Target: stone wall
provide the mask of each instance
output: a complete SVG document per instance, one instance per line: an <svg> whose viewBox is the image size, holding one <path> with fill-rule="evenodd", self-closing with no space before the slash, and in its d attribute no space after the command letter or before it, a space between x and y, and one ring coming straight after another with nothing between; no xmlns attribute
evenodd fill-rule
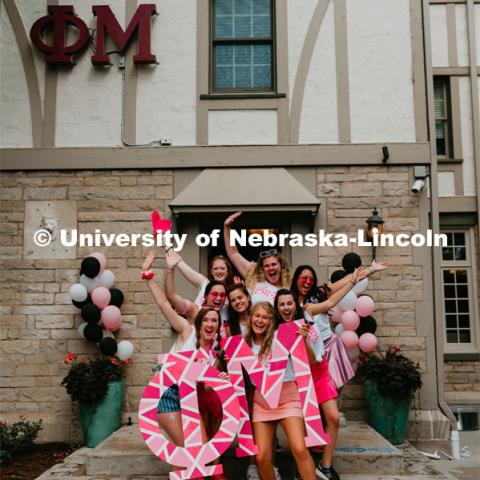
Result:
<svg viewBox="0 0 480 480"><path fill-rule="evenodd" d="M476 394L478 402L478 397L480 390L480 361L449 361L444 363L445 379L445 392L472 392L472 399Z"/></svg>
<svg viewBox="0 0 480 480"><path fill-rule="evenodd" d="M59 441L73 439L78 428L72 421L72 403L60 383L67 370L62 360L67 352L83 355L98 354L98 348L80 338L77 329L81 321L79 310L72 305L67 292L72 283L77 282L80 262L90 251L101 250L106 254L108 267L116 275L115 286L125 293L125 301L122 307L123 323L118 339L132 339L135 346L134 363L128 368L127 381L128 388L127 403L128 410L135 411L138 398L150 377L151 367L172 331L155 306L145 284L139 280L139 271L148 250L142 247L78 248L74 259L38 260L23 260L23 247L24 215L27 202L44 201L73 201L77 208L78 230L82 233L93 232L97 227L106 233L122 232L151 232L150 213L155 209L164 214L167 200L173 197L173 175L171 171L122 170L117 171L45 172L2 172L1 185L1 234L0 257L2 288L0 314L1 335L0 350L1 360L0 419L10 421L22 415L31 420L43 419L44 427L39 439Z"/></svg>

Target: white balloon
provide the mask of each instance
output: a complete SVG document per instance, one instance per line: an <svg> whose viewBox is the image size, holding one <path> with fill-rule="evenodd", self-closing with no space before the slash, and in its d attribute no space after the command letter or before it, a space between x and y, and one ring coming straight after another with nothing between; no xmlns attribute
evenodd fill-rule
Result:
<svg viewBox="0 0 480 480"><path fill-rule="evenodd" d="M355 362L359 357L360 353L360 349L357 347L355 347L355 348L349 351L347 351L349 357L352 362Z"/></svg>
<svg viewBox="0 0 480 480"><path fill-rule="evenodd" d="M109 289L112 287L115 280L115 277L112 271L109 270L105 270L98 276L99 280L99 286L101 286Z"/></svg>
<svg viewBox="0 0 480 480"><path fill-rule="evenodd" d="M360 280L352 289L357 295L362 293L367 289L368 285L368 278L363 278L365 279Z"/></svg>
<svg viewBox="0 0 480 480"><path fill-rule="evenodd" d="M76 283L71 286L69 290L69 294L72 300L79 302L82 302L87 299L88 294L86 286L80 283Z"/></svg>
<svg viewBox="0 0 480 480"><path fill-rule="evenodd" d="M339 336L341 336L345 331L345 330L342 324L340 323L339 322L335 328L335 333Z"/></svg>
<svg viewBox="0 0 480 480"><path fill-rule="evenodd" d="M357 299L357 295L352 291L349 291L342 299L339 303L338 306L344 310L354 310L355 306L355 303Z"/></svg>
<svg viewBox="0 0 480 480"><path fill-rule="evenodd" d="M84 331L85 327L89 324L86 322L84 322L80 324L78 328L78 333L79 331L80 336L84 338Z"/></svg>
<svg viewBox="0 0 480 480"><path fill-rule="evenodd" d="M99 278L98 276L92 279L88 277L84 274L83 273L80 277L80 283L87 289L88 293L90 293L97 287L99 282Z"/></svg>
<svg viewBox="0 0 480 480"><path fill-rule="evenodd" d="M120 360L124 361L129 359L133 354L134 350L134 346L130 341L124 340L120 342L119 341L117 348L117 355Z"/></svg>

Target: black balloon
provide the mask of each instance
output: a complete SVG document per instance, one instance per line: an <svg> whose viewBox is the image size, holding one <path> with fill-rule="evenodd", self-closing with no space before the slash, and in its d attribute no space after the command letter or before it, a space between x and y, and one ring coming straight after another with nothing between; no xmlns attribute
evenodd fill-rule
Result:
<svg viewBox="0 0 480 480"><path fill-rule="evenodd" d="M80 274L85 274L87 277L91 278L95 278L98 274L100 271L101 266L99 260L94 257L87 257L82 261L81 265Z"/></svg>
<svg viewBox="0 0 480 480"><path fill-rule="evenodd" d="M80 302L73 300L72 299L72 304L76 307L80 309L82 309L85 305L93 303L92 302L90 295L88 295L86 299L84 301Z"/></svg>
<svg viewBox="0 0 480 480"><path fill-rule="evenodd" d="M334 283L340 280L346 276L347 275L349 274L343 270L335 270L331 275L330 279L331 283Z"/></svg>
<svg viewBox="0 0 480 480"><path fill-rule="evenodd" d="M344 269L347 273L353 273L356 268L360 267L362 263L361 258L359 255L353 252L350 252L343 257L342 261L342 265Z"/></svg>
<svg viewBox="0 0 480 480"><path fill-rule="evenodd" d="M370 333L375 334L375 333L377 329L377 323L375 319L371 316L366 316L368 317L361 317L360 320L360 324L356 331L356 332L359 337L363 334L366 333Z"/></svg>
<svg viewBox="0 0 480 480"><path fill-rule="evenodd" d="M84 337L89 341L94 343L98 343L102 338L103 334L102 328L100 326L92 324L90 324L85 326L83 333Z"/></svg>
<svg viewBox="0 0 480 480"><path fill-rule="evenodd" d="M81 312L81 316L83 320L90 324L95 324L100 320L101 316L101 311L97 306L92 303L91 304L87 304L83 306Z"/></svg>
<svg viewBox="0 0 480 480"><path fill-rule="evenodd" d="M111 295L111 299L109 304L112 305L119 307L123 304L124 299L124 295L123 294L120 290L115 288L111 288L110 291Z"/></svg>
<svg viewBox="0 0 480 480"><path fill-rule="evenodd" d="M100 349L102 353L108 356L113 356L117 351L117 343L115 339L111 337L105 337L100 341L99 346Z"/></svg>

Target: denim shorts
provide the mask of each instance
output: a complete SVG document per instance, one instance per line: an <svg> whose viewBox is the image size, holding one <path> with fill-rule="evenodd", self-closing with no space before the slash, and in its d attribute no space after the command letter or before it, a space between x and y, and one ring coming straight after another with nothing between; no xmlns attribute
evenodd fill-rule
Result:
<svg viewBox="0 0 480 480"><path fill-rule="evenodd" d="M180 411L180 405L179 392L178 385L173 385L168 388L162 396L158 404L157 413L165 413L176 412Z"/></svg>

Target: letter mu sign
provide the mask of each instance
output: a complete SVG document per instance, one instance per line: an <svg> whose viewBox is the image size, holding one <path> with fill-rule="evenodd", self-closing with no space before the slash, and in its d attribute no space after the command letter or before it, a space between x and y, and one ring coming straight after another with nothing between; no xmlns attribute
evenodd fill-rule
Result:
<svg viewBox="0 0 480 480"><path fill-rule="evenodd" d="M48 11L49 15L42 17L35 22L30 31L30 38L34 45L41 51L46 54L45 58L47 63L54 64L74 64L73 55L83 50L91 41L89 29L85 22L75 15L73 5L48 5ZM156 56L151 53L151 17L157 13L155 4L141 4L137 8L126 29L122 29L111 9L108 5L96 5L92 6L93 13L96 18L96 34L92 42L95 42L95 53L91 58L93 65L106 65L110 64L108 55L105 51L105 40L108 33L120 52L124 52L134 35L137 34L137 52L133 59L135 64L147 64L156 62ZM71 44L66 44L68 26L74 26L78 31L78 38ZM49 26L52 30L51 43L45 43L45 32Z"/></svg>

